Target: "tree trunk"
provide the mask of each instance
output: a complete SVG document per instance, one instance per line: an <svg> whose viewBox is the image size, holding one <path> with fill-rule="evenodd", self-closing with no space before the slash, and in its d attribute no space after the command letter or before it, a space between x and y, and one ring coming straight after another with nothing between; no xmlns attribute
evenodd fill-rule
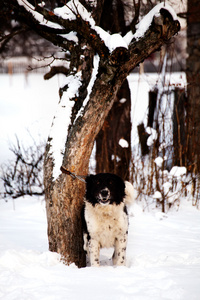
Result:
<svg viewBox="0 0 200 300"><path fill-rule="evenodd" d="M127 79L125 80L116 97L113 105L104 123L102 128L99 133L96 140L96 173L104 172L108 172L117 174L124 180L129 180L129 166L131 155L131 141L130 137L131 129L130 113L131 103L130 92ZM127 143L127 146L123 147L120 144L120 139L124 139Z"/></svg>
<svg viewBox="0 0 200 300"><path fill-rule="evenodd" d="M82 230L81 221L81 216L80 212L83 204L84 188L84 184L78 180L74 180L69 176L62 174L54 181L52 176L53 168L53 164L50 145L51 141L47 144L44 166L44 175L45 193L47 212L48 226L49 250L60 253L67 264L74 263L79 267L85 266L85 254L83 250ZM110 110L118 89L120 81L112 86L104 78L106 75L102 73L95 88L92 93L87 109L83 118L77 122L76 126L72 128L68 135L68 139L65 150L63 162L63 166L76 174L87 175L90 156L92 151L94 140L101 127L106 116Z"/></svg>
<svg viewBox="0 0 200 300"><path fill-rule="evenodd" d="M131 106L130 91L128 82L126 79L119 91L112 107L96 139L96 173L107 172L116 174L125 180L129 180L129 167L131 156L131 144L130 140L131 130L131 120L130 116ZM127 28L125 19L126 15L124 11L125 6L122 0L118 0L114 3L109 0L105 0L103 7L102 16L100 20L100 25L103 29L112 33L112 34L120 32L123 33L127 32ZM127 141L127 147L121 147L119 143L121 137ZM126 10L130 4L126 4Z"/></svg>
<svg viewBox="0 0 200 300"><path fill-rule="evenodd" d="M81 181L75 180L68 176L62 175L51 188L49 191L46 188L45 198L46 196L46 208L47 212L48 228L49 250L53 252L57 252L61 254L62 258L65 263L69 264L74 262L78 267L82 267L86 266L86 259L85 254L83 251L83 240L81 226L81 218L80 213L83 204L82 200L84 195L84 185ZM49 179L45 179L46 182L45 185L47 188L47 183Z"/></svg>
<svg viewBox="0 0 200 300"><path fill-rule="evenodd" d="M200 118L199 114L200 110L200 4L199 0L188 0L187 36L187 49L188 53L187 64L187 73L186 71L188 87L187 85L188 109L188 124L187 138L188 156L189 170L194 171L192 170L196 169L200 172Z"/></svg>
<svg viewBox="0 0 200 300"><path fill-rule="evenodd" d="M185 111L186 105L186 100L185 89L176 88L174 92L174 101L173 122L173 148L174 154L173 161L173 165L185 166L187 165L186 160L186 134L185 121L186 109Z"/></svg>

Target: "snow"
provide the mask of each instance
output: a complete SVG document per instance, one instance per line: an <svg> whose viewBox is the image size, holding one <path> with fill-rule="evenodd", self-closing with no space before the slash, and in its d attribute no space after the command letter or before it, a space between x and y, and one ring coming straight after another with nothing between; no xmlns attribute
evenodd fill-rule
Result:
<svg viewBox="0 0 200 300"><path fill-rule="evenodd" d="M72 111L75 101L71 100L78 95L78 90L81 85L81 78L82 72L80 71L74 75L70 75L64 78L64 86L68 85L67 93L63 93L63 95L60 100L54 117L49 136L51 140L50 143L51 148L49 153L51 154L54 162L53 175L55 181L61 173L60 168L62 164L64 150L69 127L71 123L71 119Z"/></svg>
<svg viewBox="0 0 200 300"><path fill-rule="evenodd" d="M126 98L122 98L118 101L122 104L124 103L128 100Z"/></svg>
<svg viewBox="0 0 200 300"><path fill-rule="evenodd" d="M138 145L139 139L138 137L137 126L143 122L144 122L145 126L147 122L148 102L148 97L144 96L144 95L148 95L148 93L150 89L151 84L149 84L149 77L137 75L138 76L132 75L134 76L127 76L131 93L132 104L131 111L131 121L132 125L131 140L132 146L137 145ZM152 75L151 77L151 81L153 79ZM156 82L155 80L154 83Z"/></svg>
<svg viewBox="0 0 200 300"><path fill-rule="evenodd" d="M178 177L185 175L186 175L187 171L188 170L184 167L181 167L175 166L171 169L170 174L171 176Z"/></svg>
<svg viewBox="0 0 200 300"><path fill-rule="evenodd" d="M153 196L154 199L162 199L162 196L160 192L158 191L156 191Z"/></svg>
<svg viewBox="0 0 200 300"><path fill-rule="evenodd" d="M34 17L40 24L45 25L52 28L61 29L62 27L58 24L48 21L39 13L35 11L35 8L29 1L25 0L17 0L17 1L20 6L24 6L24 8L34 16Z"/></svg>
<svg viewBox="0 0 200 300"><path fill-rule="evenodd" d="M117 47L119 47L128 48L127 44L123 37L119 34L118 33L112 34L110 34L101 28L102 27L97 26L93 26L93 28L104 42L105 42L105 44L108 48L111 54Z"/></svg>
<svg viewBox="0 0 200 300"><path fill-rule="evenodd" d="M119 145L123 148L128 148L129 147L129 143L124 139L122 137L119 141Z"/></svg>
<svg viewBox="0 0 200 300"><path fill-rule="evenodd" d="M43 74L16 74L10 75L0 74L0 86L1 90L0 97L0 127L4 129L0 133L0 164L7 162L12 156L9 150L10 144L17 142L14 135L18 135L19 141L22 141L24 145L32 145L34 141L38 144L47 140L52 121L59 99L58 91L60 86L60 76L54 77L48 81L44 81Z"/></svg>
<svg viewBox="0 0 200 300"><path fill-rule="evenodd" d="M83 102L82 106L78 113L77 114L75 121L81 116L82 116L85 108L90 98L90 94L91 94L94 83L95 82L98 71L99 63L100 59L97 53L95 56L94 54L93 63L93 68L91 78L89 83L87 87L87 95Z"/></svg>
<svg viewBox="0 0 200 300"><path fill-rule="evenodd" d="M132 31L130 31L123 37L128 46L132 40L135 39L137 40L143 36L150 26L154 16L159 17L160 15L160 11L163 7L164 8L169 11L172 16L174 20L177 20L177 16L175 12L172 7L165 2L161 2L163 3L158 4L145 16L142 19L136 26L136 31L133 35Z"/></svg>
<svg viewBox="0 0 200 300"><path fill-rule="evenodd" d="M131 299L158 300L163 299L198 300L200 291L200 225L199 220L200 212L187 201L183 201L178 212L172 211L167 214L157 212L143 212L139 203L135 203L130 212L129 235L127 253L127 267L112 267L110 259L112 254L112 250L104 250L101 254L102 267L98 268L87 267L79 270L74 264L67 266L62 263L58 254L48 252L47 228L44 198L26 197L15 200L0 201L0 299L9 300L19 299L23 300L76 299Z"/></svg>
<svg viewBox="0 0 200 300"><path fill-rule="evenodd" d="M77 32L72 31L67 34L60 34L62 37L70 41L74 41L77 45L78 43L78 41Z"/></svg>
<svg viewBox="0 0 200 300"><path fill-rule="evenodd" d="M165 182L163 185L164 195L167 195L168 194L170 189L172 188L172 184L169 182Z"/></svg>
<svg viewBox="0 0 200 300"><path fill-rule="evenodd" d="M127 48L128 50L128 47L126 43L120 34L115 33L115 34L110 35L108 42L107 40L106 43L107 47L110 49L110 53L111 52L115 49L119 47Z"/></svg>
<svg viewBox="0 0 200 300"><path fill-rule="evenodd" d="M81 4L79 0L73 0L71 1L70 1L65 5L61 7L54 9L54 13L59 16L65 19L72 20L76 19L78 14L79 15L83 18L82 19L89 22L92 27L93 25L94 27L95 23L92 17L91 18L91 13L88 12L85 7Z"/></svg>
<svg viewBox="0 0 200 300"><path fill-rule="evenodd" d="M152 128L148 127L146 128L146 132L150 135L147 140L147 144L148 146L152 146L157 139L157 137L158 135L156 130Z"/></svg>
<svg viewBox="0 0 200 300"><path fill-rule="evenodd" d="M161 157L157 157L154 161L157 166L157 167L161 168L163 163L163 158Z"/></svg>

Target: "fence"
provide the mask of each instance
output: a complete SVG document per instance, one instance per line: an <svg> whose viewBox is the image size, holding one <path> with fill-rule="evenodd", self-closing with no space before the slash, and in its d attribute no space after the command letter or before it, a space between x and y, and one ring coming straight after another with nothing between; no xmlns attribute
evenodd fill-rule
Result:
<svg viewBox="0 0 200 300"><path fill-rule="evenodd" d="M45 60L39 57L35 58L23 57L12 57L12 58L1 60L0 61L0 73L6 74L21 73L27 73L30 71L36 73L44 73L48 71L49 71L48 65L50 61L47 60L49 59L45 59Z"/></svg>

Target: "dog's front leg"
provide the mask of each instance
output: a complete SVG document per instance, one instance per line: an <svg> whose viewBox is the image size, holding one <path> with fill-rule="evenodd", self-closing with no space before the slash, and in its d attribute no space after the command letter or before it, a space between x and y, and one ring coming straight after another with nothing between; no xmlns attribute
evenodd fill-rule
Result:
<svg viewBox="0 0 200 300"><path fill-rule="evenodd" d="M99 260L100 252L100 246L99 242L93 239L90 239L89 244L89 250L90 262L92 267L98 267L100 264Z"/></svg>
<svg viewBox="0 0 200 300"><path fill-rule="evenodd" d="M117 237L115 240L114 252L113 257L113 264L119 266L124 266L126 263L126 253L127 239L127 235L122 235L124 236Z"/></svg>

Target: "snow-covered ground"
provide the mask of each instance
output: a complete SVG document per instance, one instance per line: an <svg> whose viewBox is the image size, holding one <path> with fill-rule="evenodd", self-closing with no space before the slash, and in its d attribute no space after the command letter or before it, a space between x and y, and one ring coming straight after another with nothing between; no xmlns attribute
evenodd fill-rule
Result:
<svg viewBox="0 0 200 300"><path fill-rule="evenodd" d="M178 211L170 210L167 215L163 215L157 211L142 212L141 203L136 203L131 210L129 238L127 253L127 267L112 267L110 259L112 255L111 251L103 251L101 257L103 266L99 268L90 268L78 269L74 265L66 266L60 261L58 254L48 252L47 229L44 198L27 197L14 200L5 201L0 198L0 300L32 300L93 299L115 299L158 300L162 299L185 300L200 299L200 211L195 208L187 198L182 200ZM41 74L34 74L27 77L18 74L10 77L6 75L0 75L0 120L1 124L0 139L0 165L10 157L8 141L15 142L15 133L25 145L33 143L26 131L28 130L35 140L47 138L58 100L58 87L63 85L62 77L56 77L49 81L44 81ZM135 73L129 80L132 91L132 119L133 123L132 134L132 144L137 143L137 124L146 120L148 103L147 98L149 87L158 81L157 75L150 74L139 76ZM184 79L181 74L176 74L171 77L174 85Z"/></svg>
<svg viewBox="0 0 200 300"><path fill-rule="evenodd" d="M171 211L166 215L150 212L143 212L137 202L131 210L127 256L127 267L112 267L110 261L111 251L103 251L101 257L103 265L99 268L86 267L80 270L73 265L67 266L59 261L59 255L48 251L46 215L45 210L45 204L43 198L25 197L14 201L10 199L7 203L0 199L0 300L38 300L95 299L114 299L159 300L163 299L182 300L199 300L200 291L200 212L187 201L182 201L179 211Z"/></svg>

